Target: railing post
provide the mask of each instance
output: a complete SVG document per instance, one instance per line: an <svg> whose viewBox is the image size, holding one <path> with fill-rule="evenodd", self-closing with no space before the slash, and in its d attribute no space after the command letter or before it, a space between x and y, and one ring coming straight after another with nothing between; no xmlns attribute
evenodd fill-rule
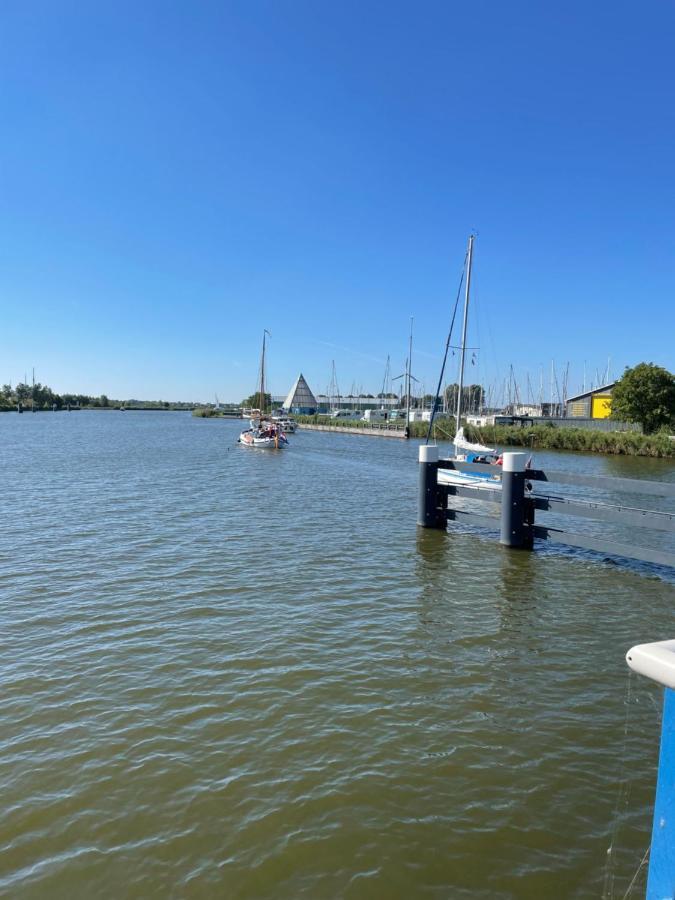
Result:
<svg viewBox="0 0 675 900"><path fill-rule="evenodd" d="M675 691L665 687L658 773L655 802L646 898L652 900L675 896Z"/></svg>
<svg viewBox="0 0 675 900"><path fill-rule="evenodd" d="M525 471L527 455L521 452L503 452L500 544L507 546L521 548L528 545L531 529L527 528L525 521Z"/></svg>
<svg viewBox="0 0 675 900"><path fill-rule="evenodd" d="M627 651L626 660L632 669L664 686L664 699L659 760L646 895L646 900L662 900L675 896L675 639L636 646Z"/></svg>
<svg viewBox="0 0 675 900"><path fill-rule="evenodd" d="M418 512L417 523L420 527L433 528L446 528L445 513L441 508L441 493L438 488L437 476L438 470L438 447L431 445L420 445L419 450Z"/></svg>

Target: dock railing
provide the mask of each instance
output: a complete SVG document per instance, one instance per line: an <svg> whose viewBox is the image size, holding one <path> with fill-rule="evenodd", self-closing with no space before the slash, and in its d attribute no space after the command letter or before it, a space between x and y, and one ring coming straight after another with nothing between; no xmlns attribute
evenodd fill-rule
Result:
<svg viewBox="0 0 675 900"><path fill-rule="evenodd" d="M535 523L536 510L628 526L633 529L675 533L675 513L582 499L534 490L534 483L577 486L619 492L675 498L675 483L526 468L527 453L503 453L503 466L438 459L438 448L432 445L422 445L419 457L418 524L423 527L446 528L448 520L495 530L495 520L499 520L500 544L516 548L532 549L536 538L584 549L660 565L675 567L675 552L631 543L623 543L598 535ZM469 511L450 505L449 501L455 496L501 504L500 514ZM453 470L478 477L475 484L439 484L438 473L443 470Z"/></svg>
<svg viewBox="0 0 675 900"><path fill-rule="evenodd" d="M637 645L630 649L626 655L626 660L631 669L662 685L665 689L664 694L660 749L649 860L646 900L661 900L675 896L675 639L653 643Z"/></svg>

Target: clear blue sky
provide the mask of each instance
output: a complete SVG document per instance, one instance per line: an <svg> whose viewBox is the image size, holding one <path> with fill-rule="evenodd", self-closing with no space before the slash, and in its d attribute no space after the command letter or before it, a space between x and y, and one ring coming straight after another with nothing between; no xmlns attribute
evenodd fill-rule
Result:
<svg viewBox="0 0 675 900"><path fill-rule="evenodd" d="M521 381L570 362L572 389L580 382L585 359L589 380L610 361L613 373L644 359L675 368L675 53L675 5L671 2L464 3L330 2L89 2L6 0L0 11L0 382L17 381L35 365L37 378L57 390L142 398L239 400L254 389L263 326L272 331L269 364L273 392L283 394L301 369L316 392L325 390L334 358L343 394L354 384L377 393L389 353L394 375L404 368L409 317L415 316L414 371L430 390L435 380L469 231L478 231L471 342L480 346L477 371L486 383L504 378L512 362Z"/></svg>

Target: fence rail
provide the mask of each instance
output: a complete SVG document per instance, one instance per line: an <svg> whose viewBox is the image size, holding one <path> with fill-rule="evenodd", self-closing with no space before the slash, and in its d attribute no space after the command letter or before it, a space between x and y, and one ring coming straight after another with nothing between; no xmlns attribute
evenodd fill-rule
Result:
<svg viewBox="0 0 675 900"><path fill-rule="evenodd" d="M606 537L535 522L535 511L548 512L626 526L632 529L675 533L675 513L620 504L534 492L532 482L570 485L652 496L675 497L675 483L597 475L525 469L526 453L504 453L502 470L488 464L438 459L438 447L420 446L420 471L418 501L418 523L423 527L445 528L449 521L494 529L496 520L500 523L500 543L507 546L531 549L535 538L598 552L675 568L675 551L621 542ZM453 496L500 504L499 514L488 511L480 513L456 508L448 502ZM458 473L457 479L439 483L438 474L442 471ZM470 476L490 477L490 483L482 487L470 482ZM496 473L501 478L492 484Z"/></svg>

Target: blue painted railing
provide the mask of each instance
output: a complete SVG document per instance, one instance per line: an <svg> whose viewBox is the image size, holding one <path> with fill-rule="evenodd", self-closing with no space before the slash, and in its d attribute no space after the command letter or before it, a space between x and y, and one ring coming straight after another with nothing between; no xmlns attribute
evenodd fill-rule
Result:
<svg viewBox="0 0 675 900"><path fill-rule="evenodd" d="M675 896L675 639L653 643L638 645L630 649L626 656L627 663L635 671L663 685L665 689L660 750L646 896L648 900L674 900Z"/></svg>
<svg viewBox="0 0 675 900"><path fill-rule="evenodd" d="M664 699L662 728L651 846L646 900L672 900L675 896L675 690L666 687Z"/></svg>

